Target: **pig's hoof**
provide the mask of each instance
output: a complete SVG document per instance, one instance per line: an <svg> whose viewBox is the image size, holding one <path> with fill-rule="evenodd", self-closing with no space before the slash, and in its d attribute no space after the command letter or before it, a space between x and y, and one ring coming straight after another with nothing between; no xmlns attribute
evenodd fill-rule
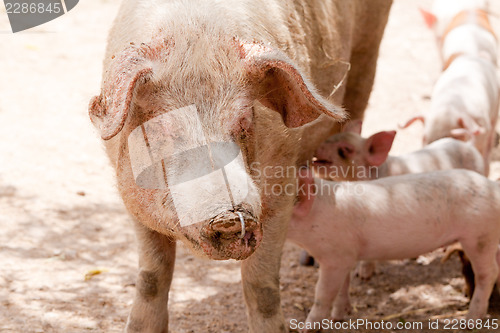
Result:
<svg viewBox="0 0 500 333"><path fill-rule="evenodd" d="M313 266L315 263L314 257L311 256L307 251L303 250L302 251L300 255L299 262L301 266Z"/></svg>

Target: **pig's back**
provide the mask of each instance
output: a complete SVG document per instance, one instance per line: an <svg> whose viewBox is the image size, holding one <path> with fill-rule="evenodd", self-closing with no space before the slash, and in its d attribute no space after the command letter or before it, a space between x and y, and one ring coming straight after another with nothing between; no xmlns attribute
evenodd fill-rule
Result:
<svg viewBox="0 0 500 333"><path fill-rule="evenodd" d="M433 90L430 117L435 113L431 110L438 110L441 108L447 108L462 111L466 111L474 117L477 115L481 119L495 119L498 111L498 107L499 85L494 64L480 57L462 55L453 61L449 67L440 76ZM491 123L484 124L480 122L480 126L487 126L487 131L491 127Z"/></svg>

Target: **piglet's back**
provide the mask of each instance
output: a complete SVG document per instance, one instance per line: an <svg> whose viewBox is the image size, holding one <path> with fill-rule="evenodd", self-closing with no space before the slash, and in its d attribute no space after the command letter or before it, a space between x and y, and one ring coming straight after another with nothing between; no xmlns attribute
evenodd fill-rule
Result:
<svg viewBox="0 0 500 333"><path fill-rule="evenodd" d="M493 215L500 217L500 184L470 170L456 169L418 174L410 174L383 178L371 181L353 182L343 182L339 183L317 180L321 200L330 201L326 205L335 206L335 214L342 215L345 211L348 216L354 212L363 212L359 218L368 219L383 220L389 218L401 219L416 218L432 220L448 220L452 219L469 220L473 223L474 219L489 217ZM335 187L335 196L330 195L323 187Z"/></svg>
<svg viewBox="0 0 500 333"><path fill-rule="evenodd" d="M423 149L401 156L390 156L384 165L379 169L379 177L396 176L411 173L421 173L441 170L458 169L466 169L474 171L483 175L485 174L485 170L483 157L471 143L465 142L450 138L444 138L430 144Z"/></svg>

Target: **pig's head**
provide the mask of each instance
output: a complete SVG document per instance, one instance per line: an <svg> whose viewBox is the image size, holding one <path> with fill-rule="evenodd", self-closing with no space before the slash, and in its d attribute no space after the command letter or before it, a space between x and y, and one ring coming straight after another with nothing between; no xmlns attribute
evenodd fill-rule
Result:
<svg viewBox="0 0 500 333"><path fill-rule="evenodd" d="M330 137L318 147L313 164L315 173L322 178L333 180L346 180L353 181L367 179L372 179L372 175L371 168L380 166L387 158L396 134L396 131L385 131L374 134L368 138L364 138L360 136L361 130L361 121L354 121L347 124L343 131Z"/></svg>
<svg viewBox="0 0 500 333"><path fill-rule="evenodd" d="M101 94L91 100L89 111L91 119L105 143L108 154L116 170L120 193L129 211L140 223L163 234L182 239L196 251L213 259L244 259L251 255L259 245L263 237L262 215L266 204L261 186L250 166L255 162L265 165L266 161L257 161L261 150L273 151L273 139L262 145L261 138L283 137L288 133L259 133L258 117L260 112L278 114L276 127L295 128L313 121L322 113L341 120L344 111L333 106L315 92L312 86L286 56L263 44L242 42L237 39L220 37L215 41L194 33L188 38L158 38L147 44L132 45L113 57L104 76ZM286 161L291 165L297 161Z"/></svg>

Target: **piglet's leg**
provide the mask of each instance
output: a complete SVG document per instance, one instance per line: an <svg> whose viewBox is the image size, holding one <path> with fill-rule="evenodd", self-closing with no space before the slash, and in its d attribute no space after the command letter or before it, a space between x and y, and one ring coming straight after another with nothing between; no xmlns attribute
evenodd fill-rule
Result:
<svg viewBox="0 0 500 333"><path fill-rule="evenodd" d="M494 284L497 280L499 271L496 258L498 249L498 240L494 241L486 235L484 235L479 242L462 242L462 246L466 255L468 256L471 262L475 277L475 287L469 307L469 311L467 315L467 319L480 319L485 317L487 313L489 298L493 289Z"/></svg>
<svg viewBox="0 0 500 333"><path fill-rule="evenodd" d="M125 331L128 333L136 332L159 333L164 333L168 332L168 296L173 274L175 259L176 245L175 240L151 230L136 221L136 228L139 245L139 273L136 284L136 293L131 312L128 319Z"/></svg>
<svg viewBox="0 0 500 333"><path fill-rule="evenodd" d="M319 277L316 287L314 304L308 316L306 321L311 323L320 322L324 319L329 319L330 314L333 302L347 279L349 277L349 273L352 267L345 265L333 265L320 262Z"/></svg>
<svg viewBox="0 0 500 333"><path fill-rule="evenodd" d="M348 273L342 286L337 296L333 305L333 308L331 316L333 320L339 321L345 319L345 316L352 311L352 307L350 301L349 292L350 278L350 274Z"/></svg>

